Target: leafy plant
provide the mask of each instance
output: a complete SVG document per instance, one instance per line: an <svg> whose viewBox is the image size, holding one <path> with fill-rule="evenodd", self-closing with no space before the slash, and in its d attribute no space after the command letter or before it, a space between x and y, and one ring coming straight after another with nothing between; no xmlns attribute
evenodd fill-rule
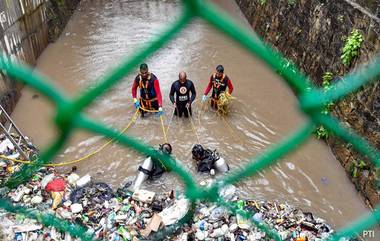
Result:
<svg viewBox="0 0 380 241"><path fill-rule="evenodd" d="M350 34L347 38L345 42L345 44L342 51L341 59L343 63L345 66L349 66L351 63L352 59L358 56L361 45L364 39L363 40L363 35L357 29L353 29Z"/></svg>
<svg viewBox="0 0 380 241"><path fill-rule="evenodd" d="M324 92L328 91L331 87L331 82L333 78L333 74L330 72L325 72L323 76L322 77L322 85ZM314 136L315 135L317 139L327 139L329 136L329 131L323 126L318 126L314 132ZM321 112L321 113L326 115L330 113L331 112L334 105L334 103L333 102L329 102L322 107Z"/></svg>
<svg viewBox="0 0 380 241"><path fill-rule="evenodd" d="M329 131L323 126L319 126L319 128L318 126L314 132L315 137L318 139L328 139L329 135Z"/></svg>
<svg viewBox="0 0 380 241"><path fill-rule="evenodd" d="M352 163L351 167L350 168L351 176L355 178L358 177L358 173L363 170L368 169L368 165L362 160L358 161L354 160Z"/></svg>
<svg viewBox="0 0 380 241"><path fill-rule="evenodd" d="M323 76L322 77L322 88L323 86L324 90L328 91L326 90L330 89L331 82L333 77L333 74L330 72L325 72Z"/></svg>
<svg viewBox="0 0 380 241"><path fill-rule="evenodd" d="M288 0L288 5L294 5L296 2L296 0Z"/></svg>
<svg viewBox="0 0 380 241"><path fill-rule="evenodd" d="M262 6L266 4L267 2L267 0L259 0L260 5Z"/></svg>

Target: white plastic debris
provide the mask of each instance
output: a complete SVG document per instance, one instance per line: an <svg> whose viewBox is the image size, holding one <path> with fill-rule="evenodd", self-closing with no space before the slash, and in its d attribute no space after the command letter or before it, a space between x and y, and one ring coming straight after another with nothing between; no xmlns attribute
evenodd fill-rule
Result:
<svg viewBox="0 0 380 241"><path fill-rule="evenodd" d="M42 225L26 224L24 225L19 225L13 226L13 230L15 233L19 233L28 232L39 230L42 228Z"/></svg>
<svg viewBox="0 0 380 241"><path fill-rule="evenodd" d="M83 187L91 182L91 176L88 174L87 174L78 180L76 182L77 187Z"/></svg>
<svg viewBox="0 0 380 241"><path fill-rule="evenodd" d="M17 152L13 154L8 156L7 157L11 159L18 159L20 157L20 153Z"/></svg>
<svg viewBox="0 0 380 241"><path fill-rule="evenodd" d="M78 175L75 173L71 173L67 178L68 183L71 185L77 184L75 183L80 179L79 175Z"/></svg>
<svg viewBox="0 0 380 241"><path fill-rule="evenodd" d="M69 208L72 204L73 203L69 200L68 200L64 202L63 205L64 207Z"/></svg>
<svg viewBox="0 0 380 241"><path fill-rule="evenodd" d="M0 143L0 153L5 153L3 152L7 151L8 148L13 151L14 150L14 146L11 141L7 138L5 140Z"/></svg>
<svg viewBox="0 0 380 241"><path fill-rule="evenodd" d="M38 195L36 196L35 196L31 199L31 203L34 204L38 204L42 203L43 199L43 197Z"/></svg>
<svg viewBox="0 0 380 241"><path fill-rule="evenodd" d="M132 196L133 199L139 201L147 203L152 203L155 195L155 193L150 191L140 189L140 190L135 191Z"/></svg>
<svg viewBox="0 0 380 241"><path fill-rule="evenodd" d="M238 229L238 225L235 223L234 223L230 225L229 230L232 234L234 232Z"/></svg>
<svg viewBox="0 0 380 241"><path fill-rule="evenodd" d="M42 189L46 189L45 188L49 182L50 184L51 180L52 182L55 176L53 172L52 174L50 174L46 176L42 179L41 184Z"/></svg>
<svg viewBox="0 0 380 241"><path fill-rule="evenodd" d="M63 218L64 219L71 219L72 217L72 213L69 211L63 208L58 208L57 210L57 214Z"/></svg>
<svg viewBox="0 0 380 241"><path fill-rule="evenodd" d="M253 217L254 220L258 222L261 222L262 220L262 215L263 217L262 213L255 213Z"/></svg>
<svg viewBox="0 0 380 241"><path fill-rule="evenodd" d="M195 235L196 239L199 240L205 240L205 239L207 236L207 232L198 230Z"/></svg>
<svg viewBox="0 0 380 241"><path fill-rule="evenodd" d="M75 203L70 206L71 212L75 214L80 213L83 209L82 204L76 203Z"/></svg>
<svg viewBox="0 0 380 241"><path fill-rule="evenodd" d="M190 205L189 201L186 199L180 199L175 201L175 203L171 206L165 209L161 212L158 214L162 217L162 222L165 226L170 225L175 223L179 220L184 217L189 209L189 205Z"/></svg>
<svg viewBox="0 0 380 241"><path fill-rule="evenodd" d="M227 224L223 224L225 225L222 225L221 229L223 232L223 234L227 234L229 230L229 228Z"/></svg>
<svg viewBox="0 0 380 241"><path fill-rule="evenodd" d="M225 186L219 190L219 193L222 198L226 200L230 200L233 199L234 196L236 192L236 187L233 185L227 185Z"/></svg>
<svg viewBox="0 0 380 241"><path fill-rule="evenodd" d="M251 226L249 220L245 219L245 218L238 214L237 215L237 221L238 227L245 230L249 230Z"/></svg>
<svg viewBox="0 0 380 241"><path fill-rule="evenodd" d="M28 189L28 188L24 186L25 187L20 188L12 197L12 200L15 202L20 202L24 195L30 193L31 191L31 189Z"/></svg>
<svg viewBox="0 0 380 241"><path fill-rule="evenodd" d="M224 233L221 228L217 228L216 230L215 228L210 236L214 238L216 238L220 237L224 235Z"/></svg>

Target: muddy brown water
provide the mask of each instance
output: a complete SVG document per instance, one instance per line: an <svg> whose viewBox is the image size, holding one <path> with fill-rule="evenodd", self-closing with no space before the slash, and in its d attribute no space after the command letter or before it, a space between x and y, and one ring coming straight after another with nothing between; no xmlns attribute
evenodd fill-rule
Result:
<svg viewBox="0 0 380 241"><path fill-rule="evenodd" d="M202 144L209 148L217 149L233 168L243 168L248 161L301 126L305 119L297 110L297 101L292 92L276 74L233 42L201 20L195 20L170 43L146 60L152 72L159 77L164 100L165 124L170 124L172 107L169 103L168 94L172 81L176 80L179 71L184 70L195 83L198 97L202 95L208 79L217 64L223 64L235 87L234 96L238 97L231 107L231 113L225 121L209 110L198 116L200 105L198 101L194 104L195 115L193 120ZM133 54L139 47L161 33L162 28L174 21L180 12L181 4L176 1L83 0L57 42L49 46L38 60L37 70L50 78L55 86L70 96L74 96L94 84L97 78L116 66L124 58ZM249 178L238 184L243 195L253 198L275 200L288 203L313 212L339 228L369 211L349 180L341 166L324 143L311 138L308 142L293 153L255 177ZM114 187L118 187L133 176L144 156L114 143L90 159L77 164L80 174L90 173L95 180L109 183ZM16 124L41 148L46 147L57 134L52 120L54 107L42 96L26 86L13 114ZM125 78L87 109L87 113L95 119L117 129L122 129L129 121L134 112L130 88L138 67L136 71ZM191 148L197 141L189 120L172 118L168 137L174 148L174 155L198 181L208 177L197 174L191 157ZM100 147L106 140L97 135L82 131L75 133L54 161L61 162L78 158ZM154 116L138 120L126 133L146 143L155 146L164 141L159 118ZM171 172L155 182L149 182L147 188L155 190L168 190L182 186L180 179ZM249 26L234 1L222 0L216 2L243 24Z"/></svg>

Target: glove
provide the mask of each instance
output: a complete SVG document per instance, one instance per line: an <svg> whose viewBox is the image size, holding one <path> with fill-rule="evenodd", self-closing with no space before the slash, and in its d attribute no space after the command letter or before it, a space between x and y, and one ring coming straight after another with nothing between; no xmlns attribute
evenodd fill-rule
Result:
<svg viewBox="0 0 380 241"><path fill-rule="evenodd" d="M140 107L140 102L136 100L138 99L134 98L134 104L136 109L139 109Z"/></svg>
<svg viewBox="0 0 380 241"><path fill-rule="evenodd" d="M159 107L158 111L158 115L161 116L163 115L163 112L162 107Z"/></svg>
<svg viewBox="0 0 380 241"><path fill-rule="evenodd" d="M202 102L205 102L207 100L207 96L205 95L203 95L202 98Z"/></svg>

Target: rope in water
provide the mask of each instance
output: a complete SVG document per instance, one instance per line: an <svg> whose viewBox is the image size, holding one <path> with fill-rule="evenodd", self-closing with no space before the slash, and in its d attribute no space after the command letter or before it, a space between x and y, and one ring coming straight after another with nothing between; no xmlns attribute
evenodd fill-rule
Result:
<svg viewBox="0 0 380 241"><path fill-rule="evenodd" d="M175 111L173 111L171 117L169 121L169 123L166 130L167 135L168 135L171 124L174 117ZM176 107L175 108L176 110Z"/></svg>
<svg viewBox="0 0 380 241"><path fill-rule="evenodd" d="M165 129L163 118L163 117L161 114L160 117L161 125L162 129L165 143L168 143L168 140L167 135ZM144 112L153 113L158 113L159 111L160 110L148 109L145 108L140 106L140 109L144 111Z"/></svg>
<svg viewBox="0 0 380 241"><path fill-rule="evenodd" d="M50 163L43 165L45 166L54 167L61 166L65 166L75 164L85 160L95 155L100 152L116 140L113 138L94 151L80 158L70 161L58 163ZM120 133L120 135L121 135L127 131L130 127L136 120L139 114L139 110L136 110L136 111L133 116L129 123L124 128ZM0 155L0 158L12 161L18 163L29 164L33 164L33 162L25 160L21 160L13 158L8 157L4 155Z"/></svg>
<svg viewBox="0 0 380 241"><path fill-rule="evenodd" d="M196 137L199 144L201 143L200 140L200 139L197 132L195 128L195 126L193 122L192 117L190 114L189 108L187 107L186 107L190 121L193 131Z"/></svg>
<svg viewBox="0 0 380 241"><path fill-rule="evenodd" d="M92 152L80 158L70 161L58 163L50 163L43 165L45 166L52 167L65 166L75 164L90 158L100 152L112 143L114 142L114 139L111 139L100 147ZM120 135L126 132L130 127L136 120L139 114L139 109L137 109L134 114L131 120L126 126L120 133ZM17 158L11 158L4 155L0 155L0 158L12 161L16 163L29 164L33 164L33 162L25 160L15 159ZM168 139L167 136L163 122L163 118L164 117L160 116L163 133L165 143L168 143ZM154 113L159 111L157 110L148 110L144 108L140 107L143 111Z"/></svg>
<svg viewBox="0 0 380 241"><path fill-rule="evenodd" d="M161 123L161 125L162 129L165 142L166 143L168 143L168 139L166 134L165 129L163 118L162 114L160 117Z"/></svg>

